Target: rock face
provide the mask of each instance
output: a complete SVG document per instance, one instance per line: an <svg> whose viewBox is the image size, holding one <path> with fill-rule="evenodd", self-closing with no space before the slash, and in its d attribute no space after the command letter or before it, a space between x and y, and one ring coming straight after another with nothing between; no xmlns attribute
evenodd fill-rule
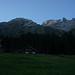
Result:
<svg viewBox="0 0 75 75"><path fill-rule="evenodd" d="M1 33L5 36L13 37L17 37L23 34L27 34L25 33L30 32L34 34L35 33L41 34L44 33L44 29L43 26L39 25L31 20L22 18L17 18L12 20L11 20L8 22L6 22L0 23L0 33Z"/></svg>
<svg viewBox="0 0 75 75"><path fill-rule="evenodd" d="M46 26L56 23L61 22L61 19L57 20L47 20L42 23L42 25Z"/></svg>
<svg viewBox="0 0 75 75"><path fill-rule="evenodd" d="M38 25L36 23L31 20L22 18L16 18L11 20L7 23L10 25L15 25L13 24L17 25L15 24L22 26L30 26L34 25L32 26Z"/></svg>
<svg viewBox="0 0 75 75"><path fill-rule="evenodd" d="M73 20L68 20L65 18L63 18L63 21L59 20L48 20L42 23L43 26L49 26L53 28L54 29L59 29L63 30L67 32L71 31L70 30L75 28L75 18L71 19Z"/></svg>

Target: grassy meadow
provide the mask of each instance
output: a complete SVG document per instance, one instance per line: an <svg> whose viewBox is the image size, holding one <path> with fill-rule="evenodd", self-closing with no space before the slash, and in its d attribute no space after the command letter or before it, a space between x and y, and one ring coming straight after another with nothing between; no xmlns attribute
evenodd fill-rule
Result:
<svg viewBox="0 0 75 75"><path fill-rule="evenodd" d="M33 55L19 54L4 53L0 53L0 75L75 75L75 55L66 55L63 57L58 56L54 55Z"/></svg>

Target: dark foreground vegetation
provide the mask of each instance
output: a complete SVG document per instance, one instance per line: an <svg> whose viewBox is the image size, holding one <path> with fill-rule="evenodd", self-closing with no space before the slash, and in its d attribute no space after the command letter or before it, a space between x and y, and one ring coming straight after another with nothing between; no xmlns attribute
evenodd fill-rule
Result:
<svg viewBox="0 0 75 75"><path fill-rule="evenodd" d="M63 34L61 37L55 34L50 35L48 34L37 34L27 33L26 35L24 34L23 36L23 34L19 37L13 38L15 37L5 36L7 37L1 36L2 40L3 38L2 45L3 53L6 53L4 52L9 53L13 53L18 52L18 50L22 49L20 50L27 48L25 47L30 46L34 48L40 52L40 53L49 54L72 54L70 55L75 54L75 35L74 37L70 31L68 35L68 33Z"/></svg>
<svg viewBox="0 0 75 75"><path fill-rule="evenodd" d="M64 55L64 57L57 56L53 55L32 55L18 54L10 54L12 53L8 54L10 53L6 54L7 53L3 54L5 53L0 53L0 75L75 75L75 55Z"/></svg>

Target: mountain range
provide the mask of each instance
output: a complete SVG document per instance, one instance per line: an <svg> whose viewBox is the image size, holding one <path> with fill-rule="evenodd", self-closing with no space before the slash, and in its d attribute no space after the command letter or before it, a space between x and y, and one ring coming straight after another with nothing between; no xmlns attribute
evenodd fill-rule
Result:
<svg viewBox="0 0 75 75"><path fill-rule="evenodd" d="M75 18L71 19L73 20L68 20L65 18L62 19L64 20L58 19L60 20L50 20L44 21L41 25L36 23L31 20L23 18L17 18L13 19L7 22L1 22L0 25L0 35L2 35L12 37L17 37L23 34L25 34L29 32L35 34L35 33L40 34L49 34L50 35L55 34L61 37L64 33L72 32L73 35L75 35Z"/></svg>

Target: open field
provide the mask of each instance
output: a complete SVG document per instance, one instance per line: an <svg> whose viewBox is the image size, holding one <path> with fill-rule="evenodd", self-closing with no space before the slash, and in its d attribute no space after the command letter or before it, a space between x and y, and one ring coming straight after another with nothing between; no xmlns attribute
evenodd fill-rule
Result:
<svg viewBox="0 0 75 75"><path fill-rule="evenodd" d="M0 54L0 75L75 75L75 55L66 55L63 57L52 55L32 55L18 54L10 54L12 53L8 54L4 53L2 54Z"/></svg>

